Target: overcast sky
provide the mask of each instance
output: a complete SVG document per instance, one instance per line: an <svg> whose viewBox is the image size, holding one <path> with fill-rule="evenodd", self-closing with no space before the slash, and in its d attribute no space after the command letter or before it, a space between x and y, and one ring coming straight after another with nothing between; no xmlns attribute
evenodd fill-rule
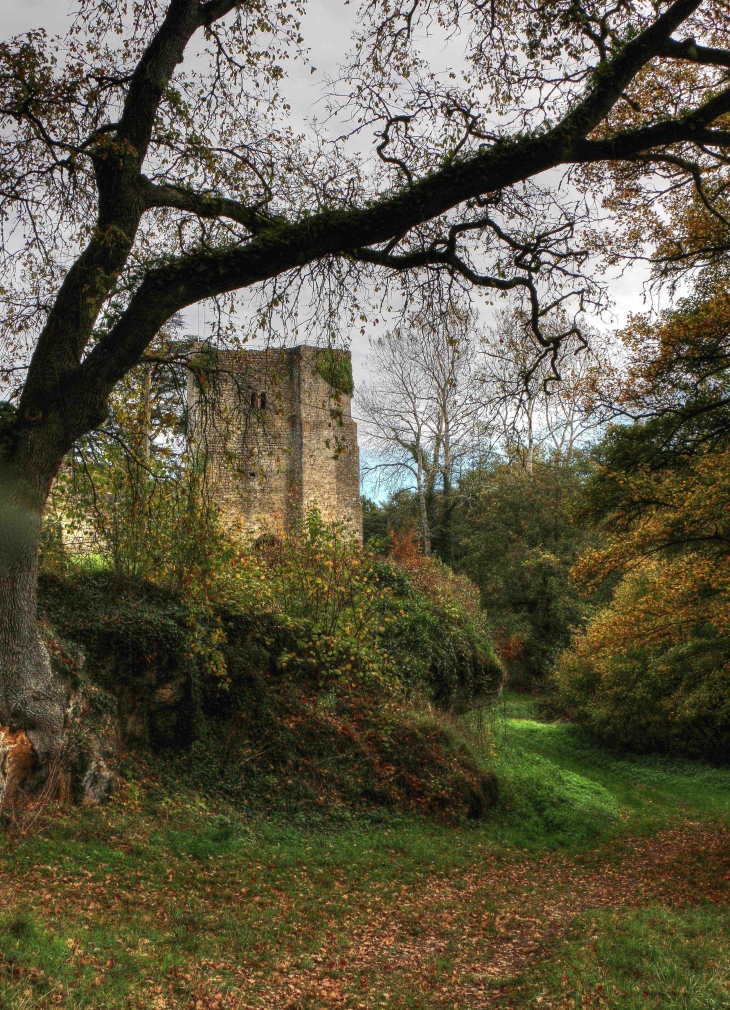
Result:
<svg viewBox="0 0 730 1010"><path fill-rule="evenodd" d="M338 65L350 47L350 37L359 4L356 0L347 5L342 0L309 0L303 33L310 50L311 64L318 70L313 74L301 64L290 64L290 77L285 90L292 106L293 124L304 126L308 117L324 117L323 98L325 77L336 75ZM51 34L65 31L72 5L62 0L0 0L0 37L4 38L34 28L43 27ZM643 306L642 292L645 276L640 269L632 268L623 278L615 280L611 285L615 320L622 323L628 312L641 310ZM363 376L362 360L366 347L365 338L354 338L353 355L356 381ZM445 48L434 48L432 59L441 69L449 66L450 52ZM201 314L194 308L187 313L187 322L191 331L196 332Z"/></svg>

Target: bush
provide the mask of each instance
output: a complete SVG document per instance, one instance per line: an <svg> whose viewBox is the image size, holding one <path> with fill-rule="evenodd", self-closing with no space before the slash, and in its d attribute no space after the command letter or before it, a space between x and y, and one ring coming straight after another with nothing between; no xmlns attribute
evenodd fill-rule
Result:
<svg viewBox="0 0 730 1010"><path fill-rule="evenodd" d="M118 699L123 735L127 743L193 755L186 767L201 783L234 798L269 805L281 797L330 806L346 803L388 804L451 816L455 811L475 815L489 804L494 785L427 703L459 709L500 687L502 677L472 588L433 559L418 559L404 542L399 560L373 556L311 511L292 536L237 543L231 539L211 567L205 595L160 588L148 581L123 579L109 571L79 571L70 579L48 574L41 578L41 606L49 623L63 639L81 645L86 655L85 676Z"/></svg>
<svg viewBox="0 0 730 1010"><path fill-rule="evenodd" d="M464 576L457 575L435 557L422 554L413 534L403 532L391 536L391 557L378 566L384 580L395 588L394 612L384 639L402 680L424 686L432 700L443 707L465 710L477 699L492 696L501 689L503 677L501 664L494 649L489 631L487 614L481 609L477 588Z"/></svg>
<svg viewBox="0 0 730 1010"><path fill-rule="evenodd" d="M600 613L561 658L556 676L561 707L608 742L640 752L659 751L724 760L730 756L730 641L724 619L724 595L710 589L690 558L646 566L623 580L611 605Z"/></svg>

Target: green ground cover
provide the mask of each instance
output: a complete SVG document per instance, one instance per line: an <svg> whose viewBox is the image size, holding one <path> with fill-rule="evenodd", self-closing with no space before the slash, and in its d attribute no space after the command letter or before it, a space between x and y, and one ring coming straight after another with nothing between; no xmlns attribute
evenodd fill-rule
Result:
<svg viewBox="0 0 730 1010"><path fill-rule="evenodd" d="M273 820L248 819L192 791L166 795L148 768L131 767L122 788L107 808L44 813L35 824L7 824L0 854L0 1008L23 1010L39 1007L184 1010L262 1007L313 1010L328 1006L351 1008L581 1007L665 1007L697 1010L730 1006L730 916L726 905L730 851L730 770L689 761L625 757L595 746L576 726L537 720L532 702L511 697L486 727L474 717L464 728L487 766L496 768L503 786L500 804L479 822L454 828L416 817L379 814L371 819L301 824L282 814Z"/></svg>

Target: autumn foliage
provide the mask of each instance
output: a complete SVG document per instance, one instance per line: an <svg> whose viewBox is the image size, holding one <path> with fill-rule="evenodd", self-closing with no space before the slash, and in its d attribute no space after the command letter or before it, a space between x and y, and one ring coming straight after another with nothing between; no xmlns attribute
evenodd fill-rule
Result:
<svg viewBox="0 0 730 1010"><path fill-rule="evenodd" d="M585 587L617 574L622 577L611 604L599 614L562 657L557 679L564 705L582 721L611 741L640 750L655 749L721 758L730 755L730 429L727 407L727 374L730 325L730 300L722 289L684 304L652 330L640 320L630 335L635 358L621 399L627 407L644 413L644 419L615 429L600 448L598 471L588 492L595 511L602 500L603 546L585 553L573 571Z"/></svg>

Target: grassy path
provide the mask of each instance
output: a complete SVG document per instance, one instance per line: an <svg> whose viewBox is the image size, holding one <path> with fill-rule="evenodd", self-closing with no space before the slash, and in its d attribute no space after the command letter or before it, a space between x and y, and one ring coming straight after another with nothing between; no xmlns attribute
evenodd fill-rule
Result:
<svg viewBox="0 0 730 1010"><path fill-rule="evenodd" d="M604 862L581 865L563 856L502 862L487 858L457 880L430 880L420 887L404 890L398 901L375 909L366 923L353 924L336 958L329 956L327 944L304 966L288 966L275 977L265 1001L271 1007L319 1006L323 1001L347 1006L396 1005L453 1007L520 1006L539 998L543 1005L556 1005L530 978L530 973L590 922L588 948L595 950L596 922L611 922L610 913L619 912L640 929L652 931L641 912L671 909L680 922L685 912L722 901L718 881L727 877L730 835L692 828L664 832L652 839L626 842ZM598 987L588 1005L613 1005L603 1000L599 973L592 986ZM729 977L703 979L704 987L717 988L719 995ZM652 1002L651 986L640 989L641 1006ZM718 935L718 958L726 959L727 949ZM576 1005L561 995L557 1005ZM659 916L662 926L668 922L667 915Z"/></svg>
<svg viewBox="0 0 730 1010"><path fill-rule="evenodd" d="M618 758L592 745L573 727L534 721L528 703L513 701L496 729L497 764L503 785L503 803L484 822L455 829L395 817L378 824L294 828L283 818L275 823L245 822L212 810L195 795L171 801L132 781L107 810L72 812L22 839L8 838L0 849L0 1008L18 1010L40 1007L170 1010L377 1008L657 1007L678 1010L730 1009L730 771L689 762Z"/></svg>

